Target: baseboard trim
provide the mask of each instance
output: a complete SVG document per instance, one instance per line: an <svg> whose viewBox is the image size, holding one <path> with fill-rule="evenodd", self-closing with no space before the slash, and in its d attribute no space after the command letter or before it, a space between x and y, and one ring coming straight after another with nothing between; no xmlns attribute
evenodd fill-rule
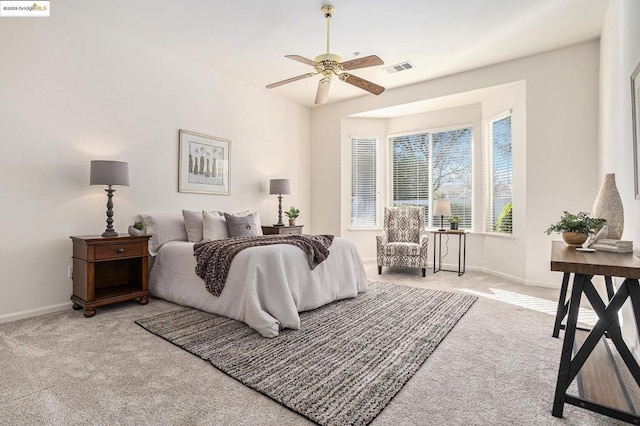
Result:
<svg viewBox="0 0 640 426"><path fill-rule="evenodd" d="M507 279L523 285L527 284L526 280L525 279L508 274L488 268L478 268L479 271L492 275Z"/></svg>
<svg viewBox="0 0 640 426"><path fill-rule="evenodd" d="M27 310L17 312L8 314L0 315L0 323L4 323L11 322L32 317L38 316L51 313L63 311L68 309L72 306L72 302L65 302L63 303L46 307Z"/></svg>
<svg viewBox="0 0 640 426"><path fill-rule="evenodd" d="M508 274L488 268L467 265L465 269L467 271L473 271L480 272L506 279L522 285L543 287L548 288L559 288L560 283L554 283L535 281L528 280ZM457 271L458 265L457 263L453 264L443 263L441 268ZM376 263L378 259L374 258L363 258L363 263L367 264ZM430 261L430 265L427 269L427 272L433 271L433 265Z"/></svg>

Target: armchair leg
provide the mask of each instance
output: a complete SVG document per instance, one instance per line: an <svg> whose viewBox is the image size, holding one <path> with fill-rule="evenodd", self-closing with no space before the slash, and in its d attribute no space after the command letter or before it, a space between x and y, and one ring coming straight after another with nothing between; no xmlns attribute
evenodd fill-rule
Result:
<svg viewBox="0 0 640 426"><path fill-rule="evenodd" d="M382 271L382 266L378 266L378 274L381 275Z"/></svg>
<svg viewBox="0 0 640 426"><path fill-rule="evenodd" d="M422 277L426 277L426 268L422 268Z"/></svg>

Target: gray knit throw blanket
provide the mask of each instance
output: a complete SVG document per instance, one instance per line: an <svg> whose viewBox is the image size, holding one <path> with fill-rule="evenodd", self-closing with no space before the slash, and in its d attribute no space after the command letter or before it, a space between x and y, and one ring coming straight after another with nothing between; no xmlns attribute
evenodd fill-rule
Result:
<svg viewBox="0 0 640 426"><path fill-rule="evenodd" d="M226 281L232 260L241 250L252 247L279 244L289 244L298 247L307 253L309 265L312 270L329 256L329 248L333 241L334 235L267 235L269 236L243 237L199 242L194 245L194 254L197 263L195 270L196 274L205 281L205 285L208 291L216 296L220 296Z"/></svg>

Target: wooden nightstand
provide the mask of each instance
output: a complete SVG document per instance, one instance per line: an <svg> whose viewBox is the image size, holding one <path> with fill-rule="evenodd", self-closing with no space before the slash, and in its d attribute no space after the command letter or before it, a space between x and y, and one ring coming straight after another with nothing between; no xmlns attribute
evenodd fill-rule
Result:
<svg viewBox="0 0 640 426"><path fill-rule="evenodd" d="M262 230L264 235L285 234L302 234L303 224L298 226L262 226Z"/></svg>
<svg viewBox="0 0 640 426"><path fill-rule="evenodd" d="M94 316L96 307L138 298L140 304L144 305L148 303L148 240L150 236L131 236L125 235L116 237L86 236L71 236L73 244L73 293L71 297L75 311L84 308L84 316L88 318Z"/></svg>

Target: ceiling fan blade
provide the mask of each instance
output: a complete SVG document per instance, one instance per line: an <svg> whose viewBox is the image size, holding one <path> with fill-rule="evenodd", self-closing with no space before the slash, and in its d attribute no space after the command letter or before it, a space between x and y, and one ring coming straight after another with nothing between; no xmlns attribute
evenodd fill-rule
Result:
<svg viewBox="0 0 640 426"><path fill-rule="evenodd" d="M379 95L384 92L385 88L376 84L356 76L346 73L340 75L341 80L360 88L369 92L375 95Z"/></svg>
<svg viewBox="0 0 640 426"><path fill-rule="evenodd" d="M319 81L315 102L315 104L323 104L327 102L328 96L331 80L326 78L324 78Z"/></svg>
<svg viewBox="0 0 640 426"><path fill-rule="evenodd" d="M308 78L314 76L319 73L308 73L306 74L305 74L290 78L285 80L270 84L265 87L269 89L277 87L290 83L303 79Z"/></svg>
<svg viewBox="0 0 640 426"><path fill-rule="evenodd" d="M298 55L285 55L285 57L311 66L315 66L319 65L318 63L314 61Z"/></svg>
<svg viewBox="0 0 640 426"><path fill-rule="evenodd" d="M374 55L370 55L365 57L359 58L344 62L341 65L344 70L350 70L368 67L373 66L382 65L385 63L378 56Z"/></svg>

